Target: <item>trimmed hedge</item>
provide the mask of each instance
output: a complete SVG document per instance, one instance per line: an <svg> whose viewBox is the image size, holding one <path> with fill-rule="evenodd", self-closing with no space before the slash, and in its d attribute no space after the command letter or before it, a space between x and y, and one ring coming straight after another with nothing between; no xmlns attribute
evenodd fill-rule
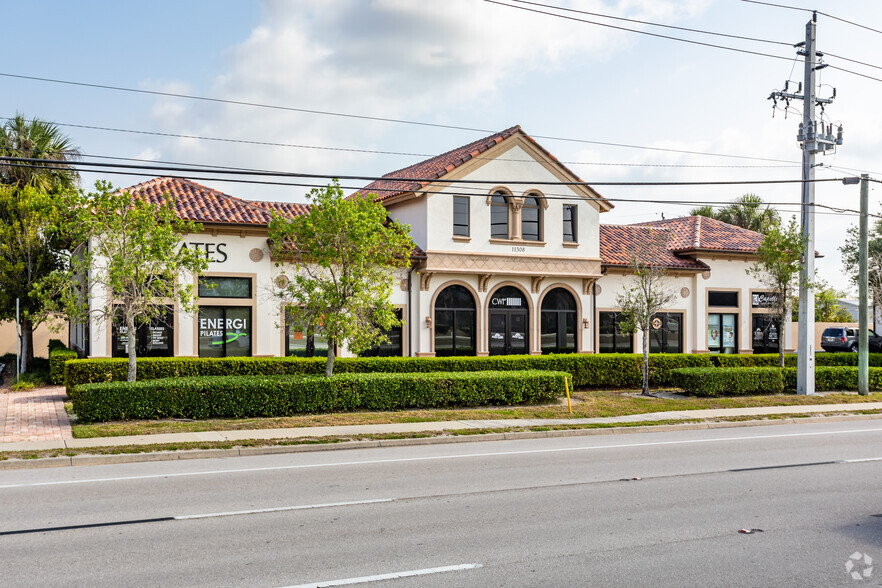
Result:
<svg viewBox="0 0 882 588"><path fill-rule="evenodd" d="M779 358L777 354L754 354L750 355L713 355L716 365L722 367L778 367ZM858 354L854 353L816 353L815 358L816 366L857 366ZM882 367L882 353L869 353L869 366L874 367ZM796 354L785 354L785 367L796 367Z"/></svg>
<svg viewBox="0 0 882 588"><path fill-rule="evenodd" d="M673 381L689 395L703 396L777 394L787 390L791 391L796 389L797 381L797 369L793 367L740 367L736 368L689 368L672 370L671 375ZM857 368L846 366L815 366L815 391L857 391ZM874 390L882 390L882 367L870 367L869 372L869 389Z"/></svg>
<svg viewBox="0 0 882 588"><path fill-rule="evenodd" d="M572 374L574 387L636 387L642 383L642 354L554 354L538 356L450 357L438 358L340 358L335 363L335 373L404 373L465 372L519 370L541 370L562 371ZM137 376L139 381L173 377L252 375L297 375L320 374L324 372L325 358L138 358ZM94 359L70 361L65 365L65 382L69 392L76 386L88 383L125 381L127 371L127 359ZM650 380L653 385L673 385L669 375L671 369L685 367L709 367L713 365L711 355L685 354L652 354L650 358Z"/></svg>
<svg viewBox="0 0 882 588"><path fill-rule="evenodd" d="M79 385L70 393L74 412L81 422L136 419L187 418L197 419L288 416L296 414L362 410L386 410L458 406L503 405L550 402L564 391L564 378L571 377L565 372L533 370L467 373L442 372L401 374L385 373L337 374L330 378L322 376L229 376L170 378L136 382L112 382Z"/></svg>
<svg viewBox="0 0 882 588"><path fill-rule="evenodd" d="M49 352L49 363L50 379L51 383L58 385L64 383L65 363L70 360L77 359L78 355L75 351L71 350L58 339L50 339L48 344Z"/></svg>

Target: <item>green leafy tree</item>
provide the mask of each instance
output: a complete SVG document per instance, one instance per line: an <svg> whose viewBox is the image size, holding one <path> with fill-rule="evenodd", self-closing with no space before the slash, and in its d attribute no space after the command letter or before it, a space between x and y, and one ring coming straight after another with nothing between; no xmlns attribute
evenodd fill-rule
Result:
<svg viewBox="0 0 882 588"><path fill-rule="evenodd" d="M621 318L620 327L624 333L642 332L643 337L643 365L642 394L649 396L649 345L653 319L657 313L668 307L677 298L666 277L666 269L657 263L667 249L669 237L668 231L659 231L647 228L648 240L633 250L631 257L631 266L633 277L631 283L623 286L624 291L617 296L617 303L621 309Z"/></svg>
<svg viewBox="0 0 882 588"><path fill-rule="evenodd" d="M870 227L868 233L868 292L872 306L882 309L882 219L875 221ZM857 226L853 226L848 229L847 237L844 245L840 247L843 267L851 282L854 286L858 287L859 259L859 235Z"/></svg>
<svg viewBox="0 0 882 588"><path fill-rule="evenodd" d="M704 206L690 210L690 215L698 215L712 218L753 231L765 234L772 228L780 224L780 217L777 211L766 204L762 198L754 194L746 194L734 200L727 206L715 211L711 206Z"/></svg>
<svg viewBox="0 0 882 588"><path fill-rule="evenodd" d="M60 222L75 202L78 174L68 164L79 156L71 142L55 125L38 119L28 120L20 113L0 126L0 320L14 320L17 299L21 308L21 363L17 370L26 373L34 358L33 332L36 327L47 320L48 315L37 287L51 272L61 268L67 263L70 241L62 234ZM4 158L34 158L46 163L21 163Z"/></svg>
<svg viewBox="0 0 882 588"><path fill-rule="evenodd" d="M839 299L845 298L848 295L844 292L836 290L823 281L819 279L815 285L815 322L853 322L853 317L849 312L839 304ZM792 314L792 321L798 320L798 296L792 296L791 300Z"/></svg>
<svg viewBox="0 0 882 588"><path fill-rule="evenodd" d="M59 300L60 309L78 320L98 319L109 325L118 322L125 326L129 340L127 381L135 381L137 376L137 345L133 344L137 325L146 324L164 312L164 305L177 302L181 311L193 313L197 310L195 284L199 275L207 269L208 261L200 250L181 247L183 234L201 232L201 225L178 218L171 197L158 205L146 201L135 194L115 190L108 182L96 182L96 192L90 194L76 222L88 247L78 249L70 272L55 272L51 290L44 291L46 300ZM92 297L104 301L96 308L89 308L81 286L84 275L89 275L88 287Z"/></svg>
<svg viewBox="0 0 882 588"><path fill-rule="evenodd" d="M374 194L346 199L336 180L326 188L312 190L308 196L311 203L310 213L290 219L276 216L269 225L269 234L274 256L278 259L290 260L294 267L287 284L276 289L291 320L327 337L329 347L325 374L332 376L335 357L335 343L345 344L356 354L385 340L382 332L400 324L389 300L395 283L395 270L406 268L415 245L409 236L409 227L388 219L384 207L373 200Z"/></svg>
<svg viewBox="0 0 882 588"><path fill-rule="evenodd" d="M783 333L784 321L790 316L787 310L793 292L797 290L799 276L804 266L805 241L795 219L791 219L787 226L776 225L769 229L759 247L757 253L759 260L745 271L754 277L771 291L772 304L770 310L771 319L779 325L779 332ZM784 346L779 344L779 365L784 368Z"/></svg>

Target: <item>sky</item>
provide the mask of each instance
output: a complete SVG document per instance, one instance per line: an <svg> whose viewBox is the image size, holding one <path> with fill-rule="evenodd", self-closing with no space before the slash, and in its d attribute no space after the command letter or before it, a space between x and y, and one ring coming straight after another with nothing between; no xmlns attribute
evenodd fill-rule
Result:
<svg viewBox="0 0 882 588"><path fill-rule="evenodd" d="M379 176L517 124L616 206L600 220L611 225L683 216L700 203L722 204L750 192L775 205L785 219L798 214L799 183L685 186L608 186L602 182L684 182L800 180L801 151L796 139L802 103L775 110L767 97L787 80L802 81L803 64L792 45L803 40L811 12L738 0L540 0L544 4L611 16L769 41L773 43L714 36L569 12L553 12L600 23L737 49L732 51L525 11L538 6L512 0L443 0L154 0L150 2L31 0L0 0L4 41L0 72L0 118L22 114L58 123L88 161L109 157L189 164L343 176ZM779 0L776 5L818 10L817 43L830 67L818 72L819 96L837 96L825 109L825 120L844 127L844 145L818 159L817 178L834 179L866 173L882 180L882 110L882 4L876 0ZM858 215L819 208L815 221L818 276L838 289L852 289L843 273L839 248ZM245 199L304 201L308 188L222 182L204 174L202 183ZM827 181L816 186L817 203L857 211L860 187ZM238 105L10 77L25 76L230 100L285 108ZM99 178L124 188L163 173L146 171L141 175L83 174L83 188L90 189ZM870 182L870 213L882 214L878 185ZM353 191L368 181L348 180L341 183Z"/></svg>

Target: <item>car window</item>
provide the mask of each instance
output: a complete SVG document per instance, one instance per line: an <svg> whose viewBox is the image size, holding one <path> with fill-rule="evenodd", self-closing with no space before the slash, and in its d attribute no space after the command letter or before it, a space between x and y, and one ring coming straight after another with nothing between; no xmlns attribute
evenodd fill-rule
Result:
<svg viewBox="0 0 882 588"><path fill-rule="evenodd" d="M871 329L868 329L869 336L871 337L875 337L879 336Z"/></svg>
<svg viewBox="0 0 882 588"><path fill-rule="evenodd" d="M854 329L847 329L847 336L853 337L856 336L856 333Z"/></svg>
<svg viewBox="0 0 882 588"><path fill-rule="evenodd" d="M837 337L841 336L841 329L835 328L827 328L823 331L822 336L829 337Z"/></svg>

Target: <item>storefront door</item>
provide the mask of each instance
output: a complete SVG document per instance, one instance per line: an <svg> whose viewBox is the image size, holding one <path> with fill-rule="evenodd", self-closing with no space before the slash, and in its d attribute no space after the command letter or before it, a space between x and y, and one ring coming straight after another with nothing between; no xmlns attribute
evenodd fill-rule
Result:
<svg viewBox="0 0 882 588"><path fill-rule="evenodd" d="M765 314L754 314L752 317L752 347L754 353L778 353L779 349L779 330L777 322L769 316Z"/></svg>
<svg viewBox="0 0 882 588"><path fill-rule="evenodd" d="M173 312L171 308L166 308L159 316L155 317L148 323L136 324L136 333L134 339L136 347L137 357L171 357L173 353ZM127 357L129 341L127 326L119 324L119 317L115 321L112 335L113 357Z"/></svg>
<svg viewBox="0 0 882 588"><path fill-rule="evenodd" d="M528 354L527 339L527 332L528 312L523 310L492 310L490 314L489 343L489 355Z"/></svg>

